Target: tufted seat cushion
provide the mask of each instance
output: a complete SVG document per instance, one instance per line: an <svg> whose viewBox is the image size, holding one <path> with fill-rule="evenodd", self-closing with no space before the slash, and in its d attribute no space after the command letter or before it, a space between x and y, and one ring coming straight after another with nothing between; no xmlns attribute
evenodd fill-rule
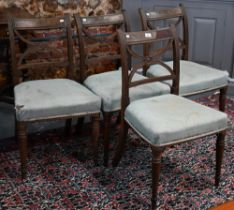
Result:
<svg viewBox="0 0 234 210"><path fill-rule="evenodd" d="M65 116L80 115L88 113L96 113L100 112L101 103L101 99L85 87L82 85L72 80L66 79L52 79L50 80L39 80L24 82L17 85L14 89L15 98L16 116L18 121L23 121L28 120L48 118L52 117Z"/></svg>
<svg viewBox="0 0 234 210"><path fill-rule="evenodd" d="M187 140L191 137L215 132L225 129L227 126L227 115L224 113L210 108L206 106L201 105L190 100L182 97L170 94L159 96L140 100L132 102L127 108L125 112L125 120L146 140L151 144L157 146L162 146L168 144L180 142Z"/></svg>
<svg viewBox="0 0 234 210"><path fill-rule="evenodd" d="M121 98L122 91L121 89L122 81L121 74L122 74L121 70L114 70L116 71L104 72L106 73L97 74L90 76L84 81L85 86L87 87L102 98L102 109L107 112L120 110ZM170 92L170 88L166 85L158 82L154 82L156 83L151 83L137 86L130 89L130 100L133 101L139 99L165 94ZM137 74L135 74L133 78L133 82L135 80L140 80L145 78L144 76Z"/></svg>
<svg viewBox="0 0 234 210"><path fill-rule="evenodd" d="M211 89L220 88L218 87L226 86L228 83L228 73L225 71L218 70L211 67L210 67L189 61L180 60L180 95L184 96L193 94L193 93L205 91ZM148 77L167 75L168 73L169 72L159 65L153 65L148 69L147 74ZM174 62L170 61L165 63L172 67L173 63ZM167 81L167 83L171 85L171 81Z"/></svg>

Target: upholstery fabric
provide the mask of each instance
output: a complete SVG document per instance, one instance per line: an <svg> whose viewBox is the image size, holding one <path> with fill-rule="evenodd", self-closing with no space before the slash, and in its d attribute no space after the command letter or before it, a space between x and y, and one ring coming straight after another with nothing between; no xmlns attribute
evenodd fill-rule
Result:
<svg viewBox="0 0 234 210"><path fill-rule="evenodd" d="M228 72L219 70L214 68L203 65L189 61L180 60L180 92L179 94L183 96L189 95L196 92L204 91L208 89L212 89L216 87L226 86L228 83ZM168 71L166 69L159 65L153 65L148 69L147 74L148 77L167 75ZM172 67L173 63L174 62L170 61L165 63ZM167 83L171 85L171 81L166 81Z"/></svg>
<svg viewBox="0 0 234 210"><path fill-rule="evenodd" d="M37 80L25 82L18 84L14 89L15 98L16 116L18 121L24 121L36 118L44 118L56 116L69 116L88 113L96 113L100 112L101 103L101 99L85 87L77 82L67 79L52 79L50 80Z"/></svg>
<svg viewBox="0 0 234 210"><path fill-rule="evenodd" d="M161 146L165 144L168 144L182 141L182 139L190 138L194 136L221 130L227 127L227 116L225 113L218 111L185 98L178 96L170 94L159 96L140 100L132 102L127 108L125 112L125 120L137 131L150 143L157 146Z"/></svg>
<svg viewBox="0 0 234 210"><path fill-rule="evenodd" d="M116 71L112 71L99 74L92 75L87 78L84 82L84 85L94 92L95 94L100 96L102 99L102 109L107 112L120 110L121 99L122 89L121 91L122 80L121 76L122 72L121 70L114 70ZM167 93L171 92L170 91L170 89L168 85L157 82L153 83L151 83L137 86L130 89L130 99L131 101L148 97L150 97ZM138 74L134 74L133 80L140 80L146 78L143 76Z"/></svg>

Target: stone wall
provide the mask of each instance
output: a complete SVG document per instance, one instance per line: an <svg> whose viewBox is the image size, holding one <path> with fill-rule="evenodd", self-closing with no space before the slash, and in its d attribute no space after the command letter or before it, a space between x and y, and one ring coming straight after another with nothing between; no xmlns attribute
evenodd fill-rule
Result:
<svg viewBox="0 0 234 210"><path fill-rule="evenodd" d="M61 15L64 13L77 13L83 16L96 15L102 15L110 13L112 13L117 10L121 9L121 0L0 0L0 10L2 9L11 8L15 7L26 11L30 14L34 16L41 17L45 17L57 15Z"/></svg>

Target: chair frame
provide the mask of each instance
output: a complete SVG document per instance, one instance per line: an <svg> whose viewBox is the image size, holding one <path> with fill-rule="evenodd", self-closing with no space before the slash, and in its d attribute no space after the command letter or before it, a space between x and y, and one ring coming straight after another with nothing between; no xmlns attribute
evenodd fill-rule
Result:
<svg viewBox="0 0 234 210"><path fill-rule="evenodd" d="M178 38L179 44L179 46L182 52L181 55L181 59L184 60L189 60L189 56L188 52L189 48L189 34L188 19L187 14L185 8L183 4L179 4L179 6L171 8L166 8L158 10L148 11L143 10L145 9L139 8L139 13L143 30L151 30L156 28L152 25L152 22L167 20L173 19L176 18L178 19L176 23L175 24L177 27L181 22L182 28L182 38ZM219 110L225 112L226 101L227 89L227 84L226 86L222 86L209 89L202 90L184 95L182 96L190 96L212 91L219 91ZM149 46L145 45L144 50L145 54L147 54L149 50Z"/></svg>
<svg viewBox="0 0 234 210"><path fill-rule="evenodd" d="M21 77L22 70L26 70L31 68L39 70L40 74L40 68L49 67L64 67L67 69L67 73L66 78L73 79L74 71L73 53L72 36L70 17L68 14L63 17L49 18L16 18L10 17L8 21L9 32L11 52L13 81L14 86L22 82ZM30 39L25 39L22 35L23 30L24 32L31 31L50 30L55 29L63 30L65 35L65 39L67 43L67 55L64 61L58 62L32 63L34 64L27 63L24 62L28 53L35 52L34 50L39 49L49 49L45 42L46 41L50 44L50 40L43 40L45 43L35 42ZM16 121L16 133L17 139L19 143L19 148L21 164L21 174L22 178L26 178L27 170L28 149L27 136L27 126L29 123L53 120L64 120L71 121L71 118L78 117L76 118L87 116L87 114L75 114L73 115L66 115L47 117L38 118L22 121ZM100 113L92 113L90 115L92 119L92 133L93 153L95 162L96 162L98 153L99 124ZM17 60L17 56L16 41L18 40L22 42L29 47L24 52ZM20 107L15 107L16 109L20 109Z"/></svg>
<svg viewBox="0 0 234 210"><path fill-rule="evenodd" d="M106 39L101 39L90 34L87 30L90 27L110 26L123 27L125 31L130 31L130 28L127 16L125 10L121 10L123 11L117 13L101 16L95 16L81 17L77 15L74 15L77 30L79 47L80 59L80 73L81 81L84 81L87 77L86 72L88 72L88 68L89 62L100 62L103 60L108 60L117 61L119 68L121 65L121 58L120 53L115 55L111 55L107 56L107 55L90 58L88 54L85 50L85 37L89 40L94 41L97 43L115 43L117 36L117 31L111 35ZM103 131L104 147L104 165L108 167L109 157L110 137L111 119L112 115L117 111L107 112L102 110L104 125Z"/></svg>
<svg viewBox="0 0 234 210"><path fill-rule="evenodd" d="M119 141L117 146L115 155L112 163L115 168L117 166L122 156L124 149L126 145L128 130L131 126L124 118L125 109L126 109L130 102L129 97L129 88L139 85L152 82L165 80L172 79L171 93L178 95L179 91L179 44L176 35L176 29L172 25L169 29L164 29L145 31L139 32L125 33L119 30L119 38L121 46L122 66L122 98L121 121L120 134ZM216 164L215 185L218 186L220 181L221 166L222 162L224 147L224 142L226 131L226 129L215 131L211 133L206 133L202 135L195 136L177 141L173 143L169 143L161 146L156 146L152 144L143 136L139 132L133 128L134 131L138 134L150 145L152 152L152 199L151 197L152 205L152 209L155 209L157 204L157 198L159 182L159 178L161 165L161 158L164 150L169 146L178 144L199 138L209 135L217 134L216 151ZM173 70L168 66L158 59L159 56L167 51L168 47L164 49L160 49L154 52L147 55L141 56L131 50L131 46L138 44L150 44L154 41L162 41L167 39L172 41L173 59ZM133 76L140 67L148 66L155 64L159 64L167 68L171 75L165 76L148 78L140 81L132 81ZM127 57L130 55L142 61L137 64L133 65L131 72L129 74L128 61ZM145 33L151 33L153 38L146 38Z"/></svg>

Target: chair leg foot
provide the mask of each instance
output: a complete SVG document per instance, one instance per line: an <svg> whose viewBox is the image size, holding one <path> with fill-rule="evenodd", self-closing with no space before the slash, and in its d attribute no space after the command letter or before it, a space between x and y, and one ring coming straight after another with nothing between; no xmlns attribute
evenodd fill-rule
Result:
<svg viewBox="0 0 234 210"><path fill-rule="evenodd" d="M21 178L24 179L27 177L27 169L26 165L23 165L22 163L21 168Z"/></svg>
<svg viewBox="0 0 234 210"><path fill-rule="evenodd" d="M98 153L99 137L100 130L99 123L99 114L92 117L92 138L93 154L93 159L95 164L99 163L98 162Z"/></svg>
<svg viewBox="0 0 234 210"><path fill-rule="evenodd" d="M226 108L225 110L226 106L226 99L227 91L227 87L223 87L225 88L220 89L219 102L219 110L223 112L225 112Z"/></svg>
<svg viewBox="0 0 234 210"><path fill-rule="evenodd" d="M112 165L114 166L112 167L116 167L119 163L123 153L125 145L126 145L126 141L128 132L128 127L129 127L125 120L122 120L120 128L119 142L118 143L115 155L113 159Z"/></svg>
<svg viewBox="0 0 234 210"><path fill-rule="evenodd" d="M111 119L111 113L107 112L105 112L103 113L104 121L104 131L103 135L104 141L104 166L106 167L108 166L109 158L109 154L110 138L110 129L111 125L110 127Z"/></svg>
<svg viewBox="0 0 234 210"><path fill-rule="evenodd" d="M15 143L18 143L18 132L17 134L18 130L18 127L17 129L18 123L16 119L15 117L15 131L14 129L15 135L15 139L14 137Z"/></svg>
<svg viewBox="0 0 234 210"><path fill-rule="evenodd" d="M26 123L22 122L17 122L17 133L19 144L19 148L21 164L21 175L22 179L26 178L27 172L27 159L28 155L27 146L27 128Z"/></svg>
<svg viewBox="0 0 234 210"><path fill-rule="evenodd" d="M72 123L72 119L67 119L65 125L65 134L67 135L71 135L71 134L72 130L71 132Z"/></svg>
<svg viewBox="0 0 234 210"><path fill-rule="evenodd" d="M152 147L152 156L153 154L152 163L152 200L151 198L152 205L152 209L156 209L157 202L157 198L159 182L160 173L161 165L161 160L162 154L164 150L165 149L161 148Z"/></svg>
<svg viewBox="0 0 234 210"><path fill-rule="evenodd" d="M115 124L118 125L121 123L121 112L119 112L116 120Z"/></svg>
<svg viewBox="0 0 234 210"><path fill-rule="evenodd" d="M216 167L215 182L215 186L218 187L219 185L221 172L221 168L223 156L224 150L225 141L226 131L222 131L222 132L218 134L216 142Z"/></svg>
<svg viewBox="0 0 234 210"><path fill-rule="evenodd" d="M85 118L83 117L81 117L77 119L76 130L76 131L78 134L82 134L83 129L84 121Z"/></svg>

